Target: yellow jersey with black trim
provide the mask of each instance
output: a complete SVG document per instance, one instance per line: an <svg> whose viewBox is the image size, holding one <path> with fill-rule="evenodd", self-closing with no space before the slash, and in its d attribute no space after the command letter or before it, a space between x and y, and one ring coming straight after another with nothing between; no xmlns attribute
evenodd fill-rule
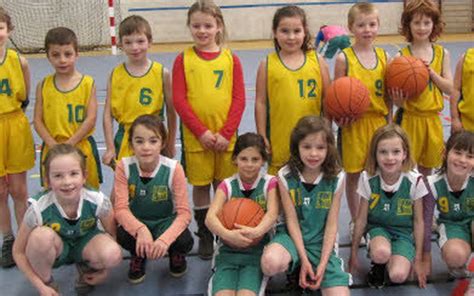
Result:
<svg viewBox="0 0 474 296"><path fill-rule="evenodd" d="M21 66L20 57L18 53L10 49L6 49L3 61L0 64L0 114L5 114L21 110L21 105L27 96L23 70Z"/></svg>
<svg viewBox="0 0 474 296"><path fill-rule="evenodd" d="M127 126L131 125L138 116L146 114L158 114L163 118L164 95L163 78L163 65L157 62L152 62L147 72L141 76L134 76L128 72L125 62L118 66L112 71L110 86L110 98L111 110L113 118L120 124Z"/></svg>
<svg viewBox="0 0 474 296"><path fill-rule="evenodd" d="M76 87L68 91L62 91L57 88L55 81L55 74L46 77L43 81L41 90L43 102L43 121L51 136L57 141L62 142L70 138L80 127L87 115L87 110L89 103L94 82L93 78L87 75L83 75L81 80ZM85 138L92 135L95 130L91 130Z"/></svg>
<svg viewBox="0 0 474 296"><path fill-rule="evenodd" d="M430 78L428 85L422 93L418 97L406 100L403 106L403 109L409 112L417 114L424 113L437 113L442 111L444 107L443 96L442 92ZM432 46L433 52L433 56L430 62L430 68L434 70L437 74L442 75L443 67L444 53L444 49L441 45L433 44ZM402 56L413 56L413 55L409 46L408 46L401 49L400 52Z"/></svg>
<svg viewBox="0 0 474 296"><path fill-rule="evenodd" d="M272 53L267 56L267 100L268 116L267 131L272 149L272 158L271 163L275 166L282 166L289 160L289 140L291 132L296 125L299 119L308 115L321 115L322 111L322 81L320 65L316 52L312 50L305 53L305 60L302 66L295 70L287 68L277 52Z"/></svg>
<svg viewBox="0 0 474 296"><path fill-rule="evenodd" d="M384 116L388 115L388 108L385 99L385 86L384 77L387 64L387 55L384 49L376 47L373 48L377 59L375 67L368 69L361 64L352 46L343 50L343 52L346 58L346 75L350 77L354 77L360 80L367 88L370 94L370 104L368 109L363 116L367 114L372 114Z"/></svg>
<svg viewBox="0 0 474 296"><path fill-rule="evenodd" d="M458 105L459 112L461 113L461 116L464 127L469 130L474 131L474 48L471 48L466 51L462 67L462 84L461 93L462 95Z"/></svg>
<svg viewBox="0 0 474 296"><path fill-rule="evenodd" d="M217 133L224 125L232 102L233 78L233 57L230 49L222 49L219 55L215 58L211 60L202 59L195 51L193 47L186 49L183 53L183 60L187 91L187 100L194 113L205 126L213 133ZM198 140L184 124L182 128L184 143L184 149L189 152L198 151L205 151ZM228 147L228 151L232 151L236 138L235 134L232 138Z"/></svg>

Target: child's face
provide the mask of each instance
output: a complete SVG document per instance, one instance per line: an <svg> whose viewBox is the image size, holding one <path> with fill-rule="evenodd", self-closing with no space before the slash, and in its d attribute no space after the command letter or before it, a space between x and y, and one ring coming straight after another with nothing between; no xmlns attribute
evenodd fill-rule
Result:
<svg viewBox="0 0 474 296"><path fill-rule="evenodd" d="M234 162L238 169L239 175L242 180L247 183L253 183L256 179L259 174L262 167L264 163L262 156L257 148L253 147L248 147L239 152Z"/></svg>
<svg viewBox="0 0 474 296"><path fill-rule="evenodd" d="M123 50L127 56L130 61L141 61L147 58L147 51L150 47L150 43L145 33L140 33L136 32L129 35L123 36L121 42L121 46Z"/></svg>
<svg viewBox="0 0 474 296"><path fill-rule="evenodd" d="M381 140L380 140L377 146L376 153L376 158L378 167L384 175L394 175L398 174L402 171L403 163L407 157L407 153L403 147L403 143L401 137L393 137Z"/></svg>
<svg viewBox="0 0 474 296"><path fill-rule="evenodd" d="M304 27L301 18L296 16L294 17L283 17L279 22L276 31L273 33L281 49L281 51L289 53L300 51L304 41L305 35Z"/></svg>
<svg viewBox="0 0 474 296"><path fill-rule="evenodd" d="M328 146L323 132L316 132L308 135L300 141L298 147L301 161L303 162L305 170L315 171L319 171L326 158L328 151Z"/></svg>
<svg viewBox="0 0 474 296"><path fill-rule="evenodd" d="M421 14L418 14L414 15L410 23L410 31L413 37L413 40L421 41L428 40L432 32L433 28L433 22L431 18L429 16Z"/></svg>
<svg viewBox="0 0 474 296"><path fill-rule="evenodd" d="M216 46L216 35L221 32L222 34L220 24L219 26L215 17L209 14L197 11L190 16L190 21L189 26L191 33L193 39L196 47L201 50L212 49Z"/></svg>
<svg viewBox="0 0 474 296"><path fill-rule="evenodd" d="M80 197L80 192L86 181L85 175L81 167L79 157L74 154L68 154L55 157L50 163L48 178L48 183L51 189L61 201L77 201Z"/></svg>
<svg viewBox="0 0 474 296"><path fill-rule="evenodd" d="M6 22L0 22L0 47L6 46L5 45L10 35L10 31L9 30Z"/></svg>
<svg viewBox="0 0 474 296"><path fill-rule="evenodd" d="M470 153L465 150L460 150L453 148L448 152L447 159L447 171L448 173L463 179L467 177L470 173L471 174L474 167L474 154Z"/></svg>
<svg viewBox="0 0 474 296"><path fill-rule="evenodd" d="M377 14L371 13L373 14L369 14L359 13L355 18L354 22L351 27L350 30L354 35L356 42L366 44L372 44L377 35L379 27L379 23Z"/></svg>
<svg viewBox="0 0 474 296"><path fill-rule="evenodd" d="M78 55L74 48L73 44L61 45L55 44L51 44L48 49L47 56L49 61L54 68L57 74L69 74L75 72L75 64L77 60Z"/></svg>
<svg viewBox="0 0 474 296"><path fill-rule="evenodd" d="M152 166L156 165L159 160L160 153L162 149L163 145L162 138L158 135L152 130L142 125L137 125L133 131L132 144L132 148L139 162L140 166Z"/></svg>

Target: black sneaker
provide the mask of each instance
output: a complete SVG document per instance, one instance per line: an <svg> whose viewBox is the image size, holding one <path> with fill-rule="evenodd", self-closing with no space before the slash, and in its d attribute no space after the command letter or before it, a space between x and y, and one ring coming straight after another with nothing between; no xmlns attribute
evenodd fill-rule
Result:
<svg viewBox="0 0 474 296"><path fill-rule="evenodd" d="M15 239L13 235L6 235L8 236L4 236L3 241L2 250L1 248L0 266L3 268L9 268L15 266L15 262L13 258L12 251L13 246L14 242Z"/></svg>
<svg viewBox="0 0 474 296"><path fill-rule="evenodd" d="M146 273L146 258L144 258L136 256L132 256L130 260L129 270L128 275L129 282L133 284L138 284L144 281L144 280Z"/></svg>
<svg viewBox="0 0 474 296"><path fill-rule="evenodd" d="M177 252L173 252L169 254L169 268L171 276L175 277L177 278L182 276L186 273L187 269L187 265L186 256L184 253Z"/></svg>
<svg viewBox="0 0 474 296"><path fill-rule="evenodd" d="M372 266L367 276L367 283L371 288L382 289L386 284L386 264L378 264L372 263Z"/></svg>
<svg viewBox="0 0 474 296"><path fill-rule="evenodd" d="M294 272L288 273L287 273L286 277L286 281L285 290L291 295L296 294L298 295L302 295L304 290L299 286L299 282L300 266L293 271Z"/></svg>

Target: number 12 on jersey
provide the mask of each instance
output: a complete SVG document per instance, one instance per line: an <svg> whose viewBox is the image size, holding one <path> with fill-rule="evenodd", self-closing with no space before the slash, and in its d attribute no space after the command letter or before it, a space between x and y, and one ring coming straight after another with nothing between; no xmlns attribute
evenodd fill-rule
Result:
<svg viewBox="0 0 474 296"><path fill-rule="evenodd" d="M299 94L300 98L310 98L308 99L316 98L316 93L317 83L315 79L308 79L305 83L305 80L301 79L298 80Z"/></svg>

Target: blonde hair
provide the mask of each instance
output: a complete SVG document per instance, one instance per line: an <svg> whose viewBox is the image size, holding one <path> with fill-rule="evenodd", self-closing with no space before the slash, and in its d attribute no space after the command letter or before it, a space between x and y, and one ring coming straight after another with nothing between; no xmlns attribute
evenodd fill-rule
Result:
<svg viewBox="0 0 474 296"><path fill-rule="evenodd" d="M376 14L377 16L377 20L380 24L378 9L371 3L365 2L361 2L353 5L350 9L348 13L348 28L351 29L351 28L354 23L357 16L361 14L369 15L370 14Z"/></svg>
<svg viewBox="0 0 474 296"><path fill-rule="evenodd" d="M223 15L219 7L211 0L197 0L189 9L187 15L187 26L191 25L190 24L191 15L196 12L201 12L209 15L215 18L218 26L221 28L221 32L218 32L216 36L216 41L215 39L217 45L221 45L226 42L227 34L224 20Z"/></svg>
<svg viewBox="0 0 474 296"><path fill-rule="evenodd" d="M392 123L377 129L372 137L368 155L366 160L365 169L370 176L374 176L376 172L378 167L376 152L377 154L377 147L380 141L387 139L396 138L400 138L402 142L402 148L406 153L406 157L403 162L402 169L403 172L407 172L411 170L415 167L415 163L413 159L411 154L410 143L407 135L400 126Z"/></svg>

